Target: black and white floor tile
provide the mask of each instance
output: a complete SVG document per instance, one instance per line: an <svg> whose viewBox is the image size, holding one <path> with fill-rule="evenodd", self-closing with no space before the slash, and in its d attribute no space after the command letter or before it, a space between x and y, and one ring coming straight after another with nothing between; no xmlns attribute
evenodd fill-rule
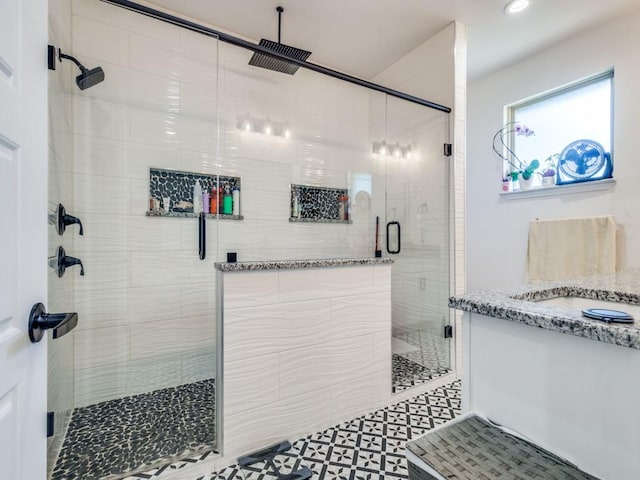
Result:
<svg viewBox="0 0 640 480"><path fill-rule="evenodd" d="M440 333L427 329L393 329L393 337L416 348L399 354L394 353L392 357L392 365L393 391L397 393L426 383L451 372L449 352L449 340L444 338Z"/></svg>
<svg viewBox="0 0 640 480"><path fill-rule="evenodd" d="M62 448L50 480L89 480L107 478L120 478L128 472L144 470L157 465L170 463L172 459L189 458L180 462L182 466L202 459L211 453L215 436L214 424L215 414L215 384L213 379L202 381L114 400L103 402L74 410ZM156 469L162 471L172 468L173 464Z"/></svg>
<svg viewBox="0 0 640 480"><path fill-rule="evenodd" d="M405 452L405 442L418 437L435 426L446 422L459 415L461 397L459 381L369 414L343 423L294 442L290 451L276 457L275 461L282 473L289 473L303 466L310 468L313 472L313 479L342 480L395 480L408 479ZM268 480L276 477L263 463L243 469L234 465L212 474L193 480Z"/></svg>

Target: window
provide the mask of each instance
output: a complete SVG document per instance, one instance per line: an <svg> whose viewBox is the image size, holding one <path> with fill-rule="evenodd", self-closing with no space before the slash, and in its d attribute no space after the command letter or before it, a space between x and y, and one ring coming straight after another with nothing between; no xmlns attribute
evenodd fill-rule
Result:
<svg viewBox="0 0 640 480"><path fill-rule="evenodd" d="M517 157L527 164L537 158L541 164L533 178L533 187L549 183L553 184L553 180L543 182L543 173L552 163L556 163L561 153L571 144L579 140L589 140L601 146L607 157L611 159L612 139L613 70L523 102L509 106L507 112L510 121L528 127L536 133L530 136L512 134L508 140ZM602 170L596 176L602 178ZM505 169L509 171L510 167L506 164ZM555 171L558 165L553 165Z"/></svg>

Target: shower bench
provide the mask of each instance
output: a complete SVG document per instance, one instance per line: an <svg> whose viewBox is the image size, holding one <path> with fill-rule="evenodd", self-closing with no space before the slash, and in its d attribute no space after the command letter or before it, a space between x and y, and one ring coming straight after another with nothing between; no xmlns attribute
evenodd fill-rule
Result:
<svg viewBox="0 0 640 480"><path fill-rule="evenodd" d="M474 414L468 414L433 430L413 441L407 443L407 460L410 480L445 480L449 479L470 480L533 480L598 480L594 476L582 471L572 464L532 443Z"/></svg>

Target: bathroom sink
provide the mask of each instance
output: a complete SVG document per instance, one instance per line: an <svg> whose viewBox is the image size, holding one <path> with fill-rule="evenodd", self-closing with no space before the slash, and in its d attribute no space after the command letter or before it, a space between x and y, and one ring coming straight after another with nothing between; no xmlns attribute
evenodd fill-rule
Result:
<svg viewBox="0 0 640 480"><path fill-rule="evenodd" d="M563 297L558 297L537 301L536 303L541 305L566 308L581 311L585 309L607 309L625 312L634 317L634 319L640 320L640 305L636 305L625 303L609 301L596 300L580 297L565 296Z"/></svg>

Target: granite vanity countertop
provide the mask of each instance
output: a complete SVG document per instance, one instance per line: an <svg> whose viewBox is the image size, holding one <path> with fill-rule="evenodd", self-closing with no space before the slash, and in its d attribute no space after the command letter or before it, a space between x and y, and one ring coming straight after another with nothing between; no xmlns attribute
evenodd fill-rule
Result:
<svg viewBox="0 0 640 480"><path fill-rule="evenodd" d="M269 261L241 262L233 263L222 262L214 264L216 269L225 272L248 271L289 269L319 268L334 267L343 267L368 265L391 264L394 260L391 258L350 258L348 259L319 259L297 260Z"/></svg>
<svg viewBox="0 0 640 480"><path fill-rule="evenodd" d="M578 280L550 282L526 285L514 288L493 290L459 295L449 298L449 306L453 308L554 331L636 349L640 349L640 318L636 318L633 324L608 323L583 317L579 309L540 304L536 301L560 297L578 297L602 301L621 302L619 309L612 305L612 309L624 310L624 304L640 305L640 270L636 270L609 276L591 277Z"/></svg>

